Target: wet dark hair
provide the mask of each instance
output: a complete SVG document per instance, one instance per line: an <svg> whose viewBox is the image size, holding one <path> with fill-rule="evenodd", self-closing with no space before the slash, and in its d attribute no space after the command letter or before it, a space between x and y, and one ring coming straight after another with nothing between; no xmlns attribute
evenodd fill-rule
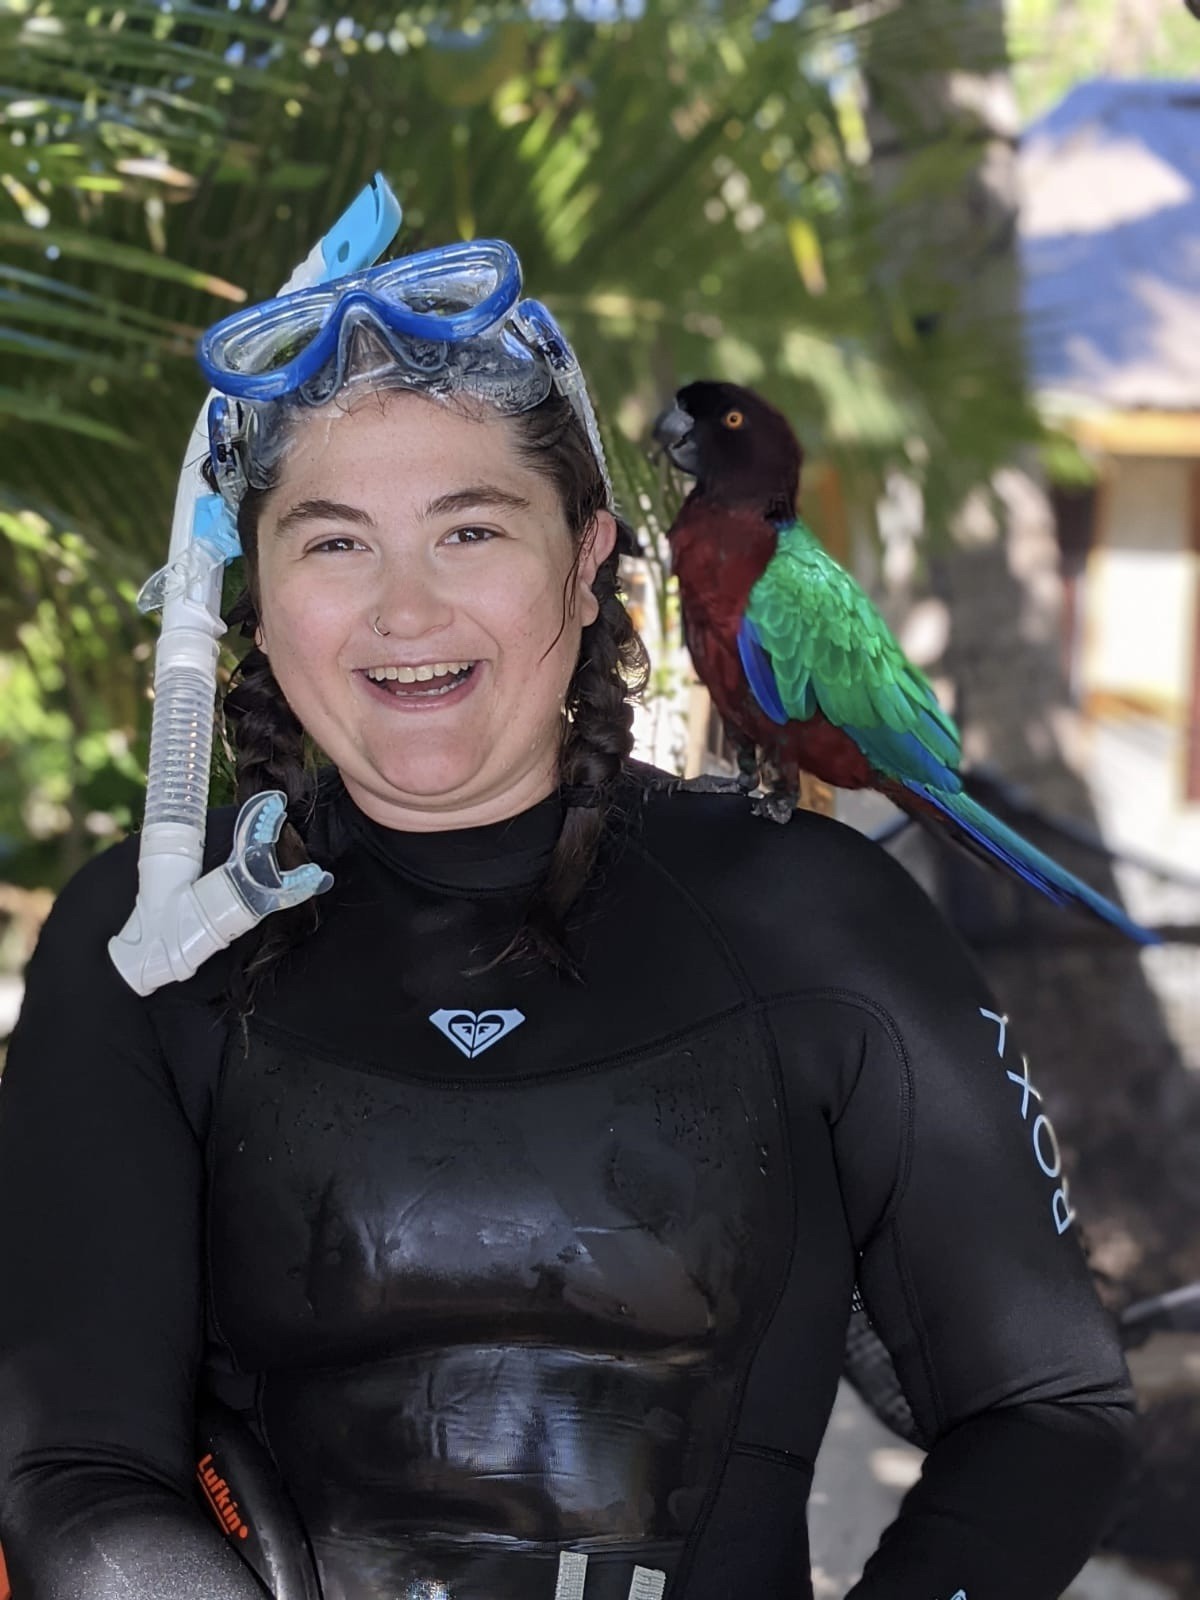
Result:
<svg viewBox="0 0 1200 1600"><path fill-rule="evenodd" d="M522 927L489 964L524 957L540 958L566 978L580 976L567 942L566 918L593 872L616 813L616 786L632 747L633 699L644 689L649 671L648 655L619 594L619 555L635 547L630 527L618 518L618 541L597 572L591 588L599 604L599 617L582 631L579 657L568 687L559 773L565 805L563 822L547 871L528 902ZM282 867L292 868L310 860L307 836L317 801L318 752L288 704L274 676L267 656L253 643L230 680L222 705L224 742L235 771L235 799L240 804L262 790L280 788L287 798L287 815L277 850ZM608 504L606 486L584 432L568 401L553 391L541 404L510 419L521 460L553 484L577 553L563 596L565 626L577 567L599 514ZM259 984L289 950L317 927L319 900L269 916L245 942L245 954L231 974L231 999L236 1015L248 1015ZM240 503L237 522L245 563L245 587L228 611L227 621L253 641L259 614L258 526L270 487L249 489Z"/></svg>

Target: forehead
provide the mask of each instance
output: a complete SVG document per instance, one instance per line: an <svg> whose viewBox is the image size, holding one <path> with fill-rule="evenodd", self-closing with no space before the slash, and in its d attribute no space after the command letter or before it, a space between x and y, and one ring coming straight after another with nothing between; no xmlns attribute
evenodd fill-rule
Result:
<svg viewBox="0 0 1200 1600"><path fill-rule="evenodd" d="M554 495L546 481L522 460L517 447L516 423L484 405L458 399L449 403L405 391L374 391L355 398L349 405L332 403L302 414L292 427L279 474L278 498L315 484L350 483L361 492L377 492L426 498L462 481L465 470L473 481L483 476L533 500Z"/></svg>

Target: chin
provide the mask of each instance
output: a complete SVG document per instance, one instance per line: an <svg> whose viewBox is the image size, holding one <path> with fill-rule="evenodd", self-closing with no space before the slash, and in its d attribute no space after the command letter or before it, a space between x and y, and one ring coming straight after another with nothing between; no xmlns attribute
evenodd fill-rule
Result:
<svg viewBox="0 0 1200 1600"><path fill-rule="evenodd" d="M441 798L472 797L480 776L478 762L469 760L439 759L434 758L386 762L374 765L372 769L376 784L380 784L398 800L434 801Z"/></svg>
<svg viewBox="0 0 1200 1600"><path fill-rule="evenodd" d="M521 721L511 714L503 725L488 719L473 726L435 727L435 718L412 718L414 724L424 719L424 726L405 727L400 738L363 737L364 730L347 746L345 735L322 746L350 783L391 807L450 812L488 803L510 788L523 790L534 767L552 769L558 742L557 719L550 728Z"/></svg>

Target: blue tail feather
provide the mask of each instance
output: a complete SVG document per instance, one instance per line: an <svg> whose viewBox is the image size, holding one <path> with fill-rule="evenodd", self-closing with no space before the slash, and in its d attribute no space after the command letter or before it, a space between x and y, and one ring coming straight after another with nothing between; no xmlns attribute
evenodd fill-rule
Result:
<svg viewBox="0 0 1200 1600"><path fill-rule="evenodd" d="M1137 924L1116 905L1059 865L964 793L940 794L920 783L904 784L913 794L928 802L954 826L984 849L986 853L1059 905L1081 904L1137 943L1147 945L1161 943L1159 936Z"/></svg>

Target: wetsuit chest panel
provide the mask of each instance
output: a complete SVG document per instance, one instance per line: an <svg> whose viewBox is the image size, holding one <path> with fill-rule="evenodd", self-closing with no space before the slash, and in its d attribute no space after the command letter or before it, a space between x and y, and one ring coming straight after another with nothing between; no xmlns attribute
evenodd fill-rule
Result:
<svg viewBox="0 0 1200 1600"><path fill-rule="evenodd" d="M263 1412L272 1445L312 1527L352 1525L393 1538L433 1527L536 1540L588 1534L622 1540L677 1536L694 1515L722 1450L737 1381L786 1266L792 1231L777 1112L760 1046L745 1022L730 1019L669 1048L606 1065L498 1083L465 1084L457 1067L442 1083L368 1072L305 1054L289 1040L252 1031L250 1053L226 1071L213 1147L210 1222L214 1309L242 1368L266 1372Z"/></svg>
<svg viewBox="0 0 1200 1600"><path fill-rule="evenodd" d="M746 998L722 951L689 904L629 852L609 870L601 894L585 897L572 940L587 978L584 987L560 980L544 962L496 962L520 925L525 899L496 893L471 897L380 873L357 855L337 861L338 879L317 931L306 943L274 993L260 1000L256 1015L312 1045L313 1051L389 1074L400 1069L451 1076L468 1051L470 1082L561 1068L644 1049L648 1039L666 1037L738 1008ZM470 1021L504 1019L516 1030L499 1039L471 1032ZM434 1018L451 1028L453 1037L439 1036Z"/></svg>

